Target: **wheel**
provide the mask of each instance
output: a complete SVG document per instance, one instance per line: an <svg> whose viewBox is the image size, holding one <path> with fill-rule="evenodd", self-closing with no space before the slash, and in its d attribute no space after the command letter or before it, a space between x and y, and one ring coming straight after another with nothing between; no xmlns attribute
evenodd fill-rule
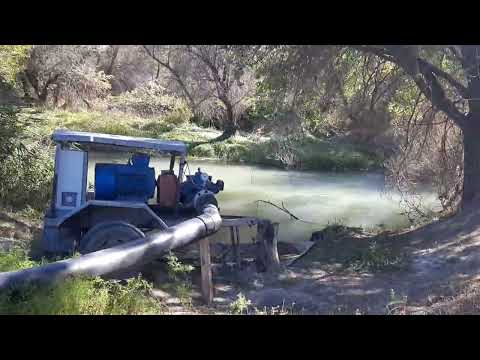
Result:
<svg viewBox="0 0 480 360"><path fill-rule="evenodd" d="M89 230L82 239L79 248L80 253L84 254L116 246L140 238L144 238L145 234L138 228L126 222L120 221L110 221L108 222L103 222L96 225Z"/></svg>

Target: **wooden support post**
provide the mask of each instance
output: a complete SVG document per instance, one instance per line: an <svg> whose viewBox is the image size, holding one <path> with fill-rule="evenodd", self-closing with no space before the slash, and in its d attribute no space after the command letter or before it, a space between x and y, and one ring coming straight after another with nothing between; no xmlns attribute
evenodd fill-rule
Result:
<svg viewBox="0 0 480 360"><path fill-rule="evenodd" d="M201 289L203 298L205 302L209 305L213 302L213 287L211 265L211 259L209 238L205 236L205 238L199 241L200 252L201 274Z"/></svg>
<svg viewBox="0 0 480 360"><path fill-rule="evenodd" d="M267 220L263 220L258 222L257 229L257 243L258 249L256 262L257 260L257 266L259 266L261 271L277 271L280 267L280 262L278 254L277 245L278 229L279 223L272 223Z"/></svg>
<svg viewBox="0 0 480 360"><path fill-rule="evenodd" d="M235 260L238 267L240 267L241 263L240 252L240 244L239 227L237 226L235 227L236 239L236 256Z"/></svg>
<svg viewBox="0 0 480 360"><path fill-rule="evenodd" d="M234 226L231 226L230 229L230 233L232 248L233 257L233 261L236 262L237 258L237 251L238 251L236 242L235 237L235 233Z"/></svg>

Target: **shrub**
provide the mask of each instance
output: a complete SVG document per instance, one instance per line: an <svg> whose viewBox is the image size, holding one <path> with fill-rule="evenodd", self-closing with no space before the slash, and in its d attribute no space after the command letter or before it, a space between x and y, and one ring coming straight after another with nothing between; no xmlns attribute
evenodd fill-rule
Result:
<svg viewBox="0 0 480 360"><path fill-rule="evenodd" d="M36 144L30 148L28 152L15 152L2 162L0 169L0 201L5 206L9 206L16 209L23 209L29 206L36 210L41 210L45 209L50 198L51 190L51 183L54 169L53 154L50 149L46 149L38 144Z"/></svg>
<svg viewBox="0 0 480 360"><path fill-rule="evenodd" d="M117 96L111 96L109 100L110 102L109 109L113 110L117 110L145 117L154 116L166 116L166 121L171 123L178 124L187 121L192 117L192 113L181 99L166 94L164 88L154 82L149 82L131 91L123 93Z"/></svg>
<svg viewBox="0 0 480 360"><path fill-rule="evenodd" d="M211 158L215 156L215 152L214 149L211 144L202 144L193 148L189 153L189 155L196 157Z"/></svg>
<svg viewBox="0 0 480 360"><path fill-rule="evenodd" d="M1 107L0 112L1 121L0 128L0 146L1 150L0 163L0 203L5 206L22 209L30 205L34 209L40 210L44 209L50 196L53 171L53 148L39 142L32 142L25 135L26 122L19 119L15 110Z"/></svg>
<svg viewBox="0 0 480 360"><path fill-rule="evenodd" d="M32 45L0 45L0 79L4 81L11 86L17 86L17 76L24 68L26 64L31 46Z"/></svg>
<svg viewBox="0 0 480 360"><path fill-rule="evenodd" d="M29 259L27 255L27 251L18 247L8 252L0 252L0 272L4 272L9 271L25 269L33 267L37 265L37 263Z"/></svg>
<svg viewBox="0 0 480 360"><path fill-rule="evenodd" d="M162 120L166 123L172 125L176 125L178 126L186 123L189 122L192 117L192 113L188 107L182 102L178 102L174 108L168 113L164 116Z"/></svg>
<svg viewBox="0 0 480 360"><path fill-rule="evenodd" d="M240 315L245 314L247 314L249 309L252 305L251 300L247 299L242 293L239 293L236 300L231 303L230 303L229 307L232 314Z"/></svg>
<svg viewBox="0 0 480 360"><path fill-rule="evenodd" d="M383 246L378 245L376 242L372 242L366 249L362 249L359 251L346 262L350 264L350 268L355 271L370 271L374 272L378 271L395 270L401 269L406 265L404 256L394 254L391 250Z"/></svg>
<svg viewBox="0 0 480 360"><path fill-rule="evenodd" d="M248 149L247 145L240 143L236 143L231 140L219 143L213 143L213 148L217 157L224 160L234 162L238 162L245 159L247 157Z"/></svg>
<svg viewBox="0 0 480 360"><path fill-rule="evenodd" d="M180 280L184 280L188 274L194 270L193 266L187 264L183 264L172 252L167 256L168 274L171 280L176 281Z"/></svg>
<svg viewBox="0 0 480 360"><path fill-rule="evenodd" d="M168 132L174 129L174 125L157 120L153 120L148 122L140 127L141 131L146 133L148 136L153 137L159 137L164 133Z"/></svg>
<svg viewBox="0 0 480 360"><path fill-rule="evenodd" d="M163 309L160 303L150 295L151 285L140 277L127 280L125 284L111 280L103 280L99 278L77 278L68 279L60 283L46 286L32 285L26 285L20 288L7 290L0 294L0 314L27 314L50 315L71 315L75 314L98 315L107 314L112 315L143 314L150 314L161 313ZM26 252L20 249L9 252L0 252L0 271L8 271L29 268L40 264L27 258Z"/></svg>
<svg viewBox="0 0 480 360"><path fill-rule="evenodd" d="M48 286L26 286L20 289L5 292L0 295L0 314L62 315L120 315L161 313L162 309L159 302L148 294L150 286L146 281L139 278L129 279L126 286L114 281L106 281L99 278L72 278L64 281L60 284Z"/></svg>

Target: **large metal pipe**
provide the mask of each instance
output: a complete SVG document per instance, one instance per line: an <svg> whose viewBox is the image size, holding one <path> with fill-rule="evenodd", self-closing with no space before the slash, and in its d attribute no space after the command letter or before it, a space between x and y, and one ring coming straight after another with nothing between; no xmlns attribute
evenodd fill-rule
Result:
<svg viewBox="0 0 480 360"><path fill-rule="evenodd" d="M203 210L202 214L194 218L190 219L164 230L153 231L144 238L132 241L121 245L91 253L75 258L64 260L33 268L17 271L0 273L0 289L15 287L26 283L35 282L50 283L64 279L71 276L96 276L109 274L114 272L150 262L166 251L187 245L203 238L218 231L221 225L222 220L217 208L212 205L207 205Z"/></svg>

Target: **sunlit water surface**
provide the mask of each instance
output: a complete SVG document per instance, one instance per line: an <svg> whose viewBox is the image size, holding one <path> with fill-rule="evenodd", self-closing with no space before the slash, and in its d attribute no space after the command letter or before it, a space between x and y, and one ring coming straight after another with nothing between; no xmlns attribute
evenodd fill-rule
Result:
<svg viewBox="0 0 480 360"><path fill-rule="evenodd" d="M400 195L385 191L385 180L383 174L359 172L350 173L312 172L291 171L247 165L228 164L216 161L194 160L188 162L192 175L199 167L213 177L214 182L218 179L223 179L226 188L217 197L222 215L240 215L266 218L279 223L279 241L301 241L308 240L312 232L324 228L328 223L339 222L345 225L372 228L382 225L388 228L399 228L409 226L407 217L402 214L403 210L400 205ZM89 181L93 183L93 167L95 162L124 162L124 158L116 158L98 154L90 158ZM291 213L307 222L292 220L290 216L270 205L255 202L257 200L266 200L281 206L283 204ZM161 169L167 169L169 160L165 158L152 158L150 165L155 167L157 176ZM436 208L438 204L433 193L426 191L422 194L426 206ZM241 230L242 241L246 240L244 235L250 236L251 232ZM217 236L225 237L226 232L224 231ZM179 170L176 163L175 174Z"/></svg>

